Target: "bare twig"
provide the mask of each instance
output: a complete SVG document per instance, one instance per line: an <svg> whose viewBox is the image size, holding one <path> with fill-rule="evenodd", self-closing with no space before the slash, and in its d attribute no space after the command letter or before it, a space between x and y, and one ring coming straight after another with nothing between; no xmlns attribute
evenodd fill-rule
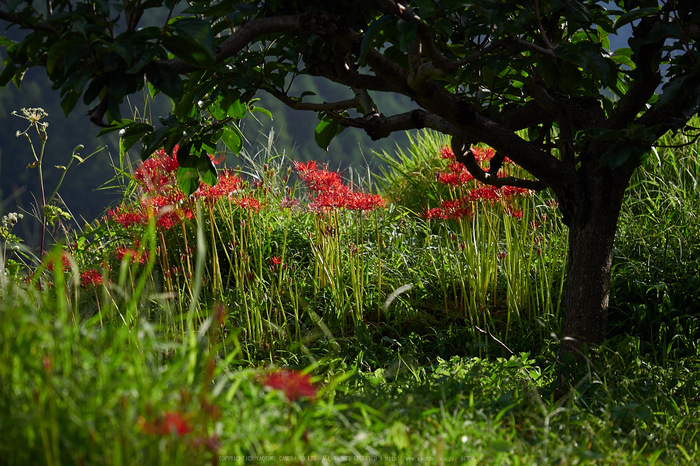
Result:
<svg viewBox="0 0 700 466"><path fill-rule="evenodd" d="M534 0L536 19L537 26L540 30L543 41L545 45L549 50L553 50L555 48L548 38L543 27L540 16L539 0Z"/></svg>

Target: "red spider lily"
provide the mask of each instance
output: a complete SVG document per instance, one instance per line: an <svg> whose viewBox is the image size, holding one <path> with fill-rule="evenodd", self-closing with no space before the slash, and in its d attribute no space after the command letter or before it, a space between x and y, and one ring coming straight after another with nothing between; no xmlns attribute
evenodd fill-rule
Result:
<svg viewBox="0 0 700 466"><path fill-rule="evenodd" d="M281 258L277 256L273 257L272 257L269 259L270 265L275 266L281 264Z"/></svg>
<svg viewBox="0 0 700 466"><path fill-rule="evenodd" d="M138 425L143 432L154 435L165 436L173 434L179 436L183 436L192 432L193 430L189 423L189 415L185 415L177 411L167 411L164 415L158 417L149 423L142 417L138 417Z"/></svg>
<svg viewBox="0 0 700 466"><path fill-rule="evenodd" d="M326 170L314 170L316 171L309 172L304 175L300 175L308 188L314 191L318 192L341 191L339 192L349 191L349 189L343 184L339 174L336 172L330 172Z"/></svg>
<svg viewBox="0 0 700 466"><path fill-rule="evenodd" d="M490 160L495 154L495 150L489 147L481 147L473 146L470 148L477 162L479 163ZM455 155L452 150L450 146L443 146L440 152L441 158L447 160L455 160Z"/></svg>
<svg viewBox="0 0 700 466"><path fill-rule="evenodd" d="M242 208L247 209L258 212L262 209L261 203L256 199L249 196L245 196L241 198L233 201L237 205Z"/></svg>
<svg viewBox="0 0 700 466"><path fill-rule="evenodd" d="M103 278L102 274L95 269L89 269L81 274L81 286L87 290L90 286L95 287L103 283Z"/></svg>
<svg viewBox="0 0 700 466"><path fill-rule="evenodd" d="M462 163L456 162L452 162L449 167L450 172L438 172L436 175L436 180L442 183L457 186L466 184L475 179Z"/></svg>
<svg viewBox="0 0 700 466"><path fill-rule="evenodd" d="M281 369L276 371L267 373L262 379L263 385L272 389L283 391L289 401L294 401L304 397L312 400L316 398L317 391L311 382L309 376L293 370Z"/></svg>
<svg viewBox="0 0 700 466"><path fill-rule="evenodd" d="M316 161L311 160L305 163L296 161L292 161L292 165L294 169L298 172L300 176L303 180L304 175L309 172L316 171L318 166Z"/></svg>
<svg viewBox="0 0 700 466"><path fill-rule="evenodd" d="M292 198L288 196L285 196L280 202L280 208L284 209L297 207L299 205L299 201L295 198Z"/></svg>
<svg viewBox="0 0 700 466"><path fill-rule="evenodd" d="M520 220L522 220L523 214L523 210L521 209L514 210L510 205L507 210L509 215Z"/></svg>
<svg viewBox="0 0 700 466"><path fill-rule="evenodd" d="M309 209L318 212L330 210L334 208L340 208L345 207L347 199L345 194L343 194L333 191L319 193L313 201L309 203Z"/></svg>
<svg viewBox="0 0 700 466"><path fill-rule="evenodd" d="M491 186L484 186L472 189L469 193L469 197L471 201L487 200L493 202L497 201L501 196L501 192L498 188Z"/></svg>
<svg viewBox="0 0 700 466"><path fill-rule="evenodd" d="M500 188L502 196L509 199L518 195L530 195L534 192L529 189L511 186L504 186Z"/></svg>
<svg viewBox="0 0 700 466"><path fill-rule="evenodd" d="M330 172L325 169L318 169L315 161L304 164L294 161L293 165L308 188L316 193L315 197L309 204L309 209L316 212L324 212L331 209L344 208L355 210L368 211L384 206L385 202L381 196L359 192L353 192L347 185L343 184L341 177L337 172Z"/></svg>
<svg viewBox="0 0 700 466"><path fill-rule="evenodd" d="M70 267L70 254L66 251L62 251L59 260L61 263L63 271L67 271ZM54 268L54 264L55 260L52 256L47 263L47 269L53 272Z"/></svg>
<svg viewBox="0 0 700 466"><path fill-rule="evenodd" d="M217 200L223 197L231 196L242 188L242 180L236 175L232 169L221 170L219 174L217 184L213 186L209 186L202 182L199 188L194 194L195 197L202 199L207 203L212 204Z"/></svg>
<svg viewBox="0 0 700 466"><path fill-rule="evenodd" d="M346 209L353 210L368 211L383 207L385 206L385 201L380 195L365 193L350 193L346 202Z"/></svg>
<svg viewBox="0 0 700 466"><path fill-rule="evenodd" d="M286 268L286 264L283 264L281 258L277 256L269 258L269 268L271 272L274 272L277 268L277 267L281 265L283 270L287 269Z"/></svg>
<svg viewBox="0 0 700 466"><path fill-rule="evenodd" d="M483 148L485 147L479 147L471 146L471 150L477 162L480 163L491 160L495 154L495 150L489 147Z"/></svg>
<svg viewBox="0 0 700 466"><path fill-rule="evenodd" d="M170 189L177 185L175 173L179 166L176 155L179 146L175 146L172 155L167 155L163 149L157 151L144 162L139 165L133 177L141 183L147 192L152 191L162 191L165 189Z"/></svg>
<svg viewBox="0 0 700 466"><path fill-rule="evenodd" d="M143 209L153 214L156 219L156 226L163 230L167 230L187 219L191 219L195 216L190 209L180 207L185 202L183 192L174 192L168 195L143 198L141 202Z"/></svg>
<svg viewBox="0 0 700 466"><path fill-rule="evenodd" d="M147 264L148 258L148 253L143 252L138 249L139 245L137 241L133 250L124 245L119 245L115 252L115 259L121 262L128 254L131 258L131 263L139 263L143 265Z"/></svg>
<svg viewBox="0 0 700 466"><path fill-rule="evenodd" d="M473 214L471 207L469 203L470 200L466 198L443 201L441 207L433 208L426 211L425 216L429 219L440 219L444 220L451 219L458 220L466 217L471 218Z"/></svg>
<svg viewBox="0 0 700 466"><path fill-rule="evenodd" d="M442 209L438 207L434 208L433 208L426 210L425 215L426 219L442 219Z"/></svg>
<svg viewBox="0 0 700 466"><path fill-rule="evenodd" d="M438 172L436 175L436 181L440 182L440 183L449 185L458 186L462 184L460 177L458 173L450 172Z"/></svg>
<svg viewBox="0 0 700 466"><path fill-rule="evenodd" d="M147 223L147 215L140 209L120 205L115 208L108 211L108 217L125 228L129 228L135 225L142 225Z"/></svg>
<svg viewBox="0 0 700 466"><path fill-rule="evenodd" d="M455 155L452 150L450 146L443 146L441 149L441 158L447 160L453 160L455 159Z"/></svg>

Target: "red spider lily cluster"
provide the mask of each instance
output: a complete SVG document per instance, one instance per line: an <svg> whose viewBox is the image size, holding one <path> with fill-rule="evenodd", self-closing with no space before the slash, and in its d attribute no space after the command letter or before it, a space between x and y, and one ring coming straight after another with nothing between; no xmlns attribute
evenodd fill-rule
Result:
<svg viewBox="0 0 700 466"><path fill-rule="evenodd" d="M138 204L130 206L120 206L107 212L108 216L115 222L126 228L145 225L150 217L154 217L158 228L162 230L168 230L184 221L193 219L192 202L198 198L207 204L213 204L219 199L226 197L233 199L235 203L243 207L259 210L260 206L258 201L252 202L250 198L234 199L234 195L242 189L242 180L230 169L223 170L219 173L217 185L209 186L202 182L199 188L191 198L186 198L177 185L177 171L179 164L176 158L177 145L171 154L166 154L164 150L159 150L144 162L139 165L134 174L134 178L140 185L143 191L143 195Z"/></svg>
<svg viewBox="0 0 700 466"><path fill-rule="evenodd" d="M95 287L103 283L103 276L100 272L95 269L88 269L82 273L80 279L82 288L88 289L91 287Z"/></svg>
<svg viewBox="0 0 700 466"><path fill-rule="evenodd" d="M65 250L61 252L59 260L61 264L63 272L70 269L70 259L71 261L70 254ZM55 265L55 260L52 256L47 263L47 269L53 272Z"/></svg>
<svg viewBox="0 0 700 466"><path fill-rule="evenodd" d="M342 182L340 175L336 172L329 171L325 168L319 168L316 161L310 161L305 163L294 161L293 166L302 180L313 193L313 198L309 205L310 211L323 212L330 210L344 208L350 210L369 211L384 207L386 201L379 195L354 191Z"/></svg>
<svg viewBox="0 0 700 466"><path fill-rule="evenodd" d="M293 370L283 369L269 372L261 378L261 384L275 390L281 390L289 401L294 401L302 398L315 399L317 391L311 382L309 376Z"/></svg>
<svg viewBox="0 0 700 466"><path fill-rule="evenodd" d="M490 186L480 186L474 187L474 178L462 163L455 161L455 155L450 147L444 146L441 150L441 158L449 162L448 171L436 172L436 182L460 188L464 194L460 198L442 201L441 206L426 210L425 214L427 219L452 219L471 218L473 214L473 203L486 201L492 204L502 201L506 213L516 218L522 218L523 212L519 209L513 208L510 202L515 196L532 194L531 190L509 186L500 187ZM472 147L471 149L478 163L489 162L496 153L492 148ZM504 163L510 165L514 164L506 157Z"/></svg>
<svg viewBox="0 0 700 466"><path fill-rule="evenodd" d="M166 411L163 415L156 418L149 422L144 417L139 417L137 422L142 432L154 435L165 436L173 435L182 436L186 435L194 431L189 422L190 416L181 413L177 411Z"/></svg>

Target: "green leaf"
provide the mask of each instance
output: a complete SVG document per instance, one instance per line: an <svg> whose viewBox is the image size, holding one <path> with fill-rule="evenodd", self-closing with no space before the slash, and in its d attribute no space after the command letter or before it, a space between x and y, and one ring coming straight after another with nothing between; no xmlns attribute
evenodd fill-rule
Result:
<svg viewBox="0 0 700 466"><path fill-rule="evenodd" d="M164 141L168 136L169 131L173 129L166 126L161 126L154 132L147 135L143 140L141 159L145 160L158 149L163 146Z"/></svg>
<svg viewBox="0 0 700 466"><path fill-rule="evenodd" d="M100 137L115 131L118 131L129 126L134 123L134 120L124 119L119 122L114 123L114 124L102 129L98 134L98 137Z"/></svg>
<svg viewBox="0 0 700 466"><path fill-rule="evenodd" d="M4 87L11 81L15 74L20 68L11 63L8 63L9 59L6 59L4 65L5 66L0 76L0 87Z"/></svg>
<svg viewBox="0 0 700 466"><path fill-rule="evenodd" d="M176 177L178 186L186 196L190 196L199 188L200 182L199 173L197 169L192 167L187 167L179 166L176 172Z"/></svg>
<svg viewBox="0 0 700 466"><path fill-rule="evenodd" d="M187 63L200 67L210 67L214 62L216 57L214 47L214 36L209 22L196 18L186 18L175 21L171 25L174 34L167 34L162 40L163 45L176 56Z"/></svg>
<svg viewBox="0 0 700 466"><path fill-rule="evenodd" d="M394 15L389 15L387 14L372 23L367 29L364 35L361 43L360 50L359 63L363 64L365 58L368 51L376 42L377 36L381 30L383 24L392 19Z"/></svg>
<svg viewBox="0 0 700 466"><path fill-rule="evenodd" d="M229 150L233 153L237 154L241 151L243 143L243 137L240 131L236 126L232 125L227 125L222 129L224 130L221 139Z"/></svg>
<svg viewBox="0 0 700 466"><path fill-rule="evenodd" d="M156 88L172 99L179 100L182 96L184 91L184 87L181 79L178 73L169 67L158 63L154 63L148 67L146 74L148 81Z"/></svg>
<svg viewBox="0 0 700 466"><path fill-rule="evenodd" d="M587 135L593 139L602 141L606 142L610 142L618 140L623 136L625 130L612 130L605 128L590 128L586 130Z"/></svg>
<svg viewBox="0 0 700 466"><path fill-rule="evenodd" d="M270 120L273 120L273 116L271 112L268 110L264 108L260 107L252 107L251 110L253 112L257 112L262 113L270 118Z"/></svg>
<svg viewBox="0 0 700 466"><path fill-rule="evenodd" d="M201 180L206 184L210 186L216 185L218 181L217 170L211 158L207 155L202 155L204 156L199 157L200 161L198 165L198 169Z"/></svg>
<svg viewBox="0 0 700 466"><path fill-rule="evenodd" d="M341 124L336 121L326 117L320 121L315 130L315 140L318 146L327 152L328 151L328 147L333 138L342 132L344 128Z"/></svg>
<svg viewBox="0 0 700 466"><path fill-rule="evenodd" d="M629 23L646 16L654 15L659 13L659 7L647 7L645 8L635 8L619 17L615 23L615 29L618 29L623 26Z"/></svg>
<svg viewBox="0 0 700 466"><path fill-rule="evenodd" d="M124 132L121 136L120 141L120 147L123 147L124 152L128 150L138 141L145 135L152 132L154 129L150 124L144 123L132 123L124 128Z"/></svg>
<svg viewBox="0 0 700 466"><path fill-rule="evenodd" d="M76 92L71 89L66 94L62 99L60 104L65 116L69 115L75 107L77 103L80 99L81 95L80 93Z"/></svg>

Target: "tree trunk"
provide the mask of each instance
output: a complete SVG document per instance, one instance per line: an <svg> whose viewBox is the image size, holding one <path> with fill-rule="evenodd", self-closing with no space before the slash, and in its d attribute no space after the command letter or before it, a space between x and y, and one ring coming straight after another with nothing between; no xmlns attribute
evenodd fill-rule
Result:
<svg viewBox="0 0 700 466"><path fill-rule="evenodd" d="M578 199L568 200L569 212L567 224L569 228L569 239L565 302L562 325L562 339L561 356L571 354L581 356L580 348L585 344L600 344L605 340L608 312L613 242L625 189L629 179L628 175L601 169L606 173L584 178L583 193Z"/></svg>

